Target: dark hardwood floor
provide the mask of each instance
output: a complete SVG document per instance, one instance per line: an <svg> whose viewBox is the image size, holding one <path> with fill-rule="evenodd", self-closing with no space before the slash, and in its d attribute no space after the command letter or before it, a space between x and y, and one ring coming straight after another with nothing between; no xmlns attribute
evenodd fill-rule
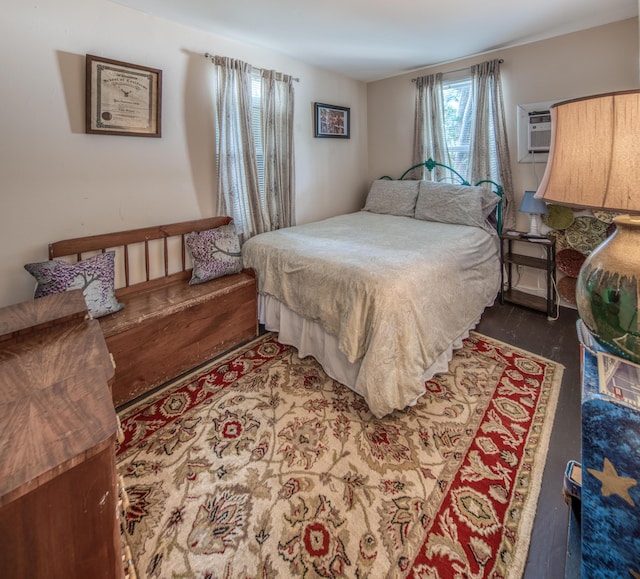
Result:
<svg viewBox="0 0 640 579"><path fill-rule="evenodd" d="M535 353L561 364L565 367L538 503L524 578L529 579L560 579L564 576L565 556L567 539L568 507L563 499L562 490L563 475L568 461L572 459L580 461L581 435L581 406L579 348L575 327L577 311L567 308L560 308L559 319L550 322L544 313L509 304L496 304L485 312L476 330L483 334Z"/></svg>

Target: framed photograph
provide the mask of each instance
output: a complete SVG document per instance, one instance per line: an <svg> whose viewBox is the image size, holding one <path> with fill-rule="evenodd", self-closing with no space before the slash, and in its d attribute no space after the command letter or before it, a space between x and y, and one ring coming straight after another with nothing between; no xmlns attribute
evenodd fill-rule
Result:
<svg viewBox="0 0 640 579"><path fill-rule="evenodd" d="M601 394L605 395L628 404L636 408L640 408L640 365L602 351L597 352L598 367L599 389Z"/></svg>
<svg viewBox="0 0 640 579"><path fill-rule="evenodd" d="M314 103L314 110L315 137L334 138L350 138L350 108L343 107L319 103Z"/></svg>
<svg viewBox="0 0 640 579"><path fill-rule="evenodd" d="M155 69L86 54L86 133L152 137L161 137L161 112L162 70Z"/></svg>

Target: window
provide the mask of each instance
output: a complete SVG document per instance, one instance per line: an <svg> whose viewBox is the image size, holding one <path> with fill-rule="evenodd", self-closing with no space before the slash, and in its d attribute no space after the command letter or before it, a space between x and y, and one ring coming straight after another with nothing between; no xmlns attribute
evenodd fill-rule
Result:
<svg viewBox="0 0 640 579"><path fill-rule="evenodd" d="M472 87L471 78L447 82L443 82L444 128L444 134L449 154L449 164L462 175L466 175L469 167L473 110L471 96Z"/></svg>
<svg viewBox="0 0 640 579"><path fill-rule="evenodd" d="M473 144L473 134L475 121L474 110L473 85L471 76L449 81L443 80L444 130L444 134L449 154L449 165L462 175L470 178L469 171L471 156L471 148ZM489 152L491 171L493 175L497 172L498 162L497 149L494 145ZM488 126L490 142L495 144L495 128L492 115Z"/></svg>
<svg viewBox="0 0 640 579"><path fill-rule="evenodd" d="M449 166L468 182L479 182L492 181L500 186L504 193L503 215L505 219L503 223L507 228L515 228L515 210L513 202L513 192L500 73L501 60L495 59L450 73L435 73L416 78L416 90L413 159L414 165L419 166L429 159ZM446 178L444 172L435 170L430 177L436 179Z"/></svg>
<svg viewBox="0 0 640 579"><path fill-rule="evenodd" d="M254 144L257 163L257 174L261 206L265 208L264 165L264 152L262 134L261 112L262 86L260 74L255 72L251 74L252 97L252 125L254 137Z"/></svg>

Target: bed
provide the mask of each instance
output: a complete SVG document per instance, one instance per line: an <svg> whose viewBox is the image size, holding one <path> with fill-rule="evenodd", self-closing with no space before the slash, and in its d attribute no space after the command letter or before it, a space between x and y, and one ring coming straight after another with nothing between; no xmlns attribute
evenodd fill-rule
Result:
<svg viewBox="0 0 640 579"><path fill-rule="evenodd" d="M489 181L472 186L460 178L461 184L406 179L392 180L387 177L373 182L362 211L257 235L243 243L243 265L257 270L260 321L267 330L277 332L279 341L296 347L301 358L310 354L319 361L328 375L363 396L371 412L379 418L414 404L425 391L425 381L446 370L452 355L478 322L485 308L494 302L500 286L499 236L501 187ZM438 163L429 160L424 165L431 171Z"/></svg>

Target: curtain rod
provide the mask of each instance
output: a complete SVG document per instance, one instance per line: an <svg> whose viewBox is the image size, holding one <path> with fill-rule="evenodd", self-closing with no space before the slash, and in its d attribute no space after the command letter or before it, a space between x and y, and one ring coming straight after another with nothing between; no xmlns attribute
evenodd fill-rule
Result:
<svg viewBox="0 0 640 579"><path fill-rule="evenodd" d="M471 66L462 68L444 72L441 74L445 75L448 74L452 74L463 71L468 70L475 65L471 65ZM418 78L413 78L412 77L411 82L416 82ZM504 63L504 59L499 59L500 64Z"/></svg>
<svg viewBox="0 0 640 579"><path fill-rule="evenodd" d="M209 58L213 58L216 56L208 52L204 53L204 57ZM261 72L261 71L266 69L264 69L251 65L253 70ZM292 77L292 81L299 82L299 78Z"/></svg>

